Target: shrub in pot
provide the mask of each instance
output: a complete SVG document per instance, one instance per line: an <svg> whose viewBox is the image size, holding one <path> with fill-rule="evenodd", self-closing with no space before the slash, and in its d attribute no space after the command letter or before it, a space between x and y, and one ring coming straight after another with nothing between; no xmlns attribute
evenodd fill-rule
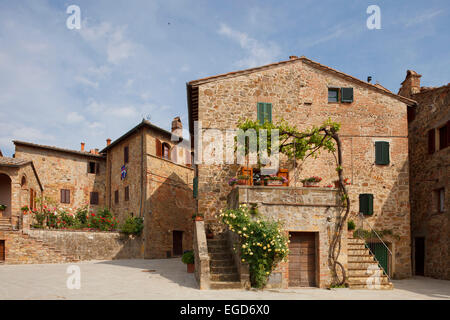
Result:
<svg viewBox="0 0 450 320"><path fill-rule="evenodd" d="M189 273L193 273L195 270L195 266L194 261L195 263L194 252L191 250L187 251L185 251L182 256L182 262L187 265L187 272Z"/></svg>
<svg viewBox="0 0 450 320"><path fill-rule="evenodd" d="M192 215L193 220L196 221L203 221L204 219L203 215L204 214L196 213Z"/></svg>

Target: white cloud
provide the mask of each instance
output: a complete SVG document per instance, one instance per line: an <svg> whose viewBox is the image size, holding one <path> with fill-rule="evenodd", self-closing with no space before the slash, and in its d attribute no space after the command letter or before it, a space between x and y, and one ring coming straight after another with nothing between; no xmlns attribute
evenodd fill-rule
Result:
<svg viewBox="0 0 450 320"><path fill-rule="evenodd" d="M84 85L94 88L98 88L99 84L97 81L93 81L83 76L76 76L74 80Z"/></svg>
<svg viewBox="0 0 450 320"><path fill-rule="evenodd" d="M77 123L81 122L85 120L84 117L76 112L71 112L67 115L66 120L70 123Z"/></svg>
<svg viewBox="0 0 450 320"><path fill-rule="evenodd" d="M410 27L428 21L444 12L444 10L440 9L438 10L430 10L425 12L420 15L413 18L409 17L408 21L405 24L406 27Z"/></svg>
<svg viewBox="0 0 450 320"><path fill-rule="evenodd" d="M127 117L129 118L138 116L138 112L137 111L134 107L130 106L126 106L124 107L118 107L110 109L108 112L110 114L117 117Z"/></svg>
<svg viewBox="0 0 450 320"><path fill-rule="evenodd" d="M280 50L279 46L273 43L263 43L251 37L247 34L233 29L225 24L221 24L220 28L218 33L225 36L238 43L245 52L247 56L237 62L237 67L245 67L249 68L258 66L274 62L279 55L280 54Z"/></svg>

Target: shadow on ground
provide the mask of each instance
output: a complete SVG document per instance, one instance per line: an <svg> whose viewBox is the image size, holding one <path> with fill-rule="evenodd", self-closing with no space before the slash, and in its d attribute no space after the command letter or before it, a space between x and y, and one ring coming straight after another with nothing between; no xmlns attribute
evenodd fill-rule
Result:
<svg viewBox="0 0 450 320"><path fill-rule="evenodd" d="M398 280L393 280L394 288L396 289L408 291L417 294L425 295L433 298L446 299L450 299L450 281L446 280L441 280L425 277L416 276L408 279Z"/></svg>
<svg viewBox="0 0 450 320"><path fill-rule="evenodd" d="M180 286L195 289L199 289L198 285L193 274L186 271L186 265L182 263L180 258L162 259L144 259L122 260L101 261L95 264L104 264L128 268L141 269L142 272L146 272L150 275L158 275Z"/></svg>

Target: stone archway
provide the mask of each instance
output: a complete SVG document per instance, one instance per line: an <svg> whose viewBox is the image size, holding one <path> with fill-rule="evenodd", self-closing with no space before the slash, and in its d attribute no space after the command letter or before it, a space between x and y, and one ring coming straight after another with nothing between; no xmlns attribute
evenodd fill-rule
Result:
<svg viewBox="0 0 450 320"><path fill-rule="evenodd" d="M0 213L0 217L6 218L10 218L11 216L11 179L8 175L1 173L0 174L0 204L6 205L7 206L6 210Z"/></svg>

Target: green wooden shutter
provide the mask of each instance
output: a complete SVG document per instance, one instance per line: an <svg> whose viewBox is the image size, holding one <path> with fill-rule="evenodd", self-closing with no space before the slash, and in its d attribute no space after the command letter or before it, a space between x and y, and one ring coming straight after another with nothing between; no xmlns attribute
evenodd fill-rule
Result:
<svg viewBox="0 0 450 320"><path fill-rule="evenodd" d="M373 213L373 194L360 194L359 197L359 211L365 215L372 215Z"/></svg>
<svg viewBox="0 0 450 320"><path fill-rule="evenodd" d="M257 103L257 120L261 123L259 124L264 124L264 122L272 122L272 104L270 103Z"/></svg>
<svg viewBox="0 0 450 320"><path fill-rule="evenodd" d="M193 180L193 198L197 198L198 196L198 177L194 177Z"/></svg>
<svg viewBox="0 0 450 320"><path fill-rule="evenodd" d="M390 163L389 148L389 142L382 141L378 141L376 142L375 143L375 163L379 165L386 165Z"/></svg>
<svg viewBox="0 0 450 320"><path fill-rule="evenodd" d="M341 102L345 102L349 103L353 102L353 88L341 88Z"/></svg>

